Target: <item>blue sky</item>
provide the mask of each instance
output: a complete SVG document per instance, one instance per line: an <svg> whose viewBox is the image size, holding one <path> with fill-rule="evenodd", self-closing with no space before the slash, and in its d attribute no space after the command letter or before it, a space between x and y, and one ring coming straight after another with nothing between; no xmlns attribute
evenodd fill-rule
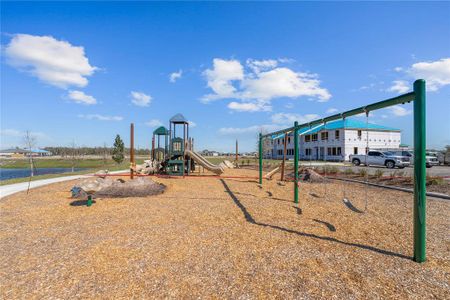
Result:
<svg viewBox="0 0 450 300"><path fill-rule="evenodd" d="M1 2L1 147L22 146L22 135L25 130L31 130L37 138L39 146L72 144L94 146L111 145L116 134L121 134L128 144L129 122L135 122L136 142L139 147L150 147L152 129L160 123L168 126L168 118L179 112L192 122L191 135L195 138L196 148L232 151L237 137L243 151L254 151L257 132L291 126L295 119L302 122L391 97L410 90L415 78L425 78L428 83L428 147L442 147L450 143L450 21L450 3L409 3L317 2L295 3L150 3L146 2L124 3L113 2L41 3ZM403 129L403 142L411 145L413 128L411 104L375 112L369 122Z"/></svg>

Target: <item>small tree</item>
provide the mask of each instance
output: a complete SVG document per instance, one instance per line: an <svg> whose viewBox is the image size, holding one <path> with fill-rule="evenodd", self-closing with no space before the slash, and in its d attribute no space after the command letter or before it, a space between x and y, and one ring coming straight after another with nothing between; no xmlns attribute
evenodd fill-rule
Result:
<svg viewBox="0 0 450 300"><path fill-rule="evenodd" d="M103 152L103 164L106 168L107 162L107 158L108 152L107 148L106 143L104 143Z"/></svg>
<svg viewBox="0 0 450 300"><path fill-rule="evenodd" d="M24 138L24 142L28 151L27 155L28 155L30 166L30 177L33 177L34 175L34 170L35 168L32 153L32 149L36 144L36 138L35 136L31 134L31 132L27 130L25 133Z"/></svg>
<svg viewBox="0 0 450 300"><path fill-rule="evenodd" d="M72 165L71 169L73 173L74 172L74 168L75 168L76 161L78 154L78 152L76 148L75 142L73 141L71 145L71 159Z"/></svg>
<svg viewBox="0 0 450 300"><path fill-rule="evenodd" d="M34 175L35 165L33 160L32 149L36 144L36 137L32 135L30 131L27 130L25 134L24 139L25 144L28 149L28 153L27 154L29 158L30 168L30 175L28 183L27 194L29 193L31 179Z"/></svg>
<svg viewBox="0 0 450 300"><path fill-rule="evenodd" d="M113 150L112 158L117 164L121 164L123 162L124 158L124 143L121 138L120 135L117 134L115 140Z"/></svg>

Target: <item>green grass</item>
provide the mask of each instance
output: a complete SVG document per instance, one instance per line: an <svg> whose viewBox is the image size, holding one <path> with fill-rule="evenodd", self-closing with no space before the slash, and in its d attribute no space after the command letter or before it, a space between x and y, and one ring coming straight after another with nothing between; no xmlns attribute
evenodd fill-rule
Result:
<svg viewBox="0 0 450 300"><path fill-rule="evenodd" d="M85 168L88 170L55 174L38 175L31 178L32 181L44 179L91 173L99 170L106 169L110 171L114 171L128 169L130 165L129 161L125 161L120 164L115 163L113 160L107 160L106 165L102 159L87 159L83 160L77 160L75 163L75 168ZM72 161L67 159L35 159L35 164L36 168L72 168ZM16 160L0 160L2 168L18 169L19 168L29 168L29 164L27 160L23 159ZM0 185L5 185L24 182L28 182L29 177L22 178L17 178L0 181ZM142 164L144 159L136 159L136 164Z"/></svg>
<svg viewBox="0 0 450 300"><path fill-rule="evenodd" d="M104 161L102 159L79 159L75 161L74 168L101 168L108 169L114 167L118 165L111 159ZM73 163L71 159L47 159L38 158L34 159L35 168L71 168ZM14 160L0 160L0 165L2 168L11 169L29 168L29 161L25 159L18 159ZM129 165L129 161L124 161L120 166ZM143 159L137 159L136 162L138 163L142 163Z"/></svg>

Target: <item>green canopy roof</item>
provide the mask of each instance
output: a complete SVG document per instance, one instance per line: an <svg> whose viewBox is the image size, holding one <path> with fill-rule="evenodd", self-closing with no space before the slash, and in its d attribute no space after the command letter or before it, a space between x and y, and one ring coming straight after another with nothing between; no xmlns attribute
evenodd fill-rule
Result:
<svg viewBox="0 0 450 300"><path fill-rule="evenodd" d="M171 123L177 123L177 124L181 123L183 124L188 123L188 121L181 113L177 113L179 114L174 115L170 120Z"/></svg>
<svg viewBox="0 0 450 300"><path fill-rule="evenodd" d="M153 131L153 134L156 135L169 135L169 133L168 129L163 126L161 126L159 127Z"/></svg>

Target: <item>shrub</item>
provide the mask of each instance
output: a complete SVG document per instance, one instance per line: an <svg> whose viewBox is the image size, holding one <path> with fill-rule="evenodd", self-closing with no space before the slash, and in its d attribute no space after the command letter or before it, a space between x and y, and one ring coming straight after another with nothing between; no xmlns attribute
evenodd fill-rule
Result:
<svg viewBox="0 0 450 300"><path fill-rule="evenodd" d="M355 172L352 170L354 169L348 168L346 170L345 168L344 174L349 175L353 175Z"/></svg>
<svg viewBox="0 0 450 300"><path fill-rule="evenodd" d="M360 175L358 176L365 177L367 175L367 171L364 167L363 169L360 169L358 173Z"/></svg>
<svg viewBox="0 0 450 300"><path fill-rule="evenodd" d="M394 173L396 173L396 176L401 177L403 177L405 173L404 171L399 171Z"/></svg>
<svg viewBox="0 0 450 300"><path fill-rule="evenodd" d="M383 176L384 172L384 171L378 169L377 171L376 169L375 176L375 177L379 179L380 178Z"/></svg>
<svg viewBox="0 0 450 300"><path fill-rule="evenodd" d="M327 173L332 174L337 174L339 171L338 167L334 166L332 166L328 168Z"/></svg>
<svg viewBox="0 0 450 300"><path fill-rule="evenodd" d="M427 174L426 179L427 185L440 185L444 184L444 179L440 177L432 177L428 175Z"/></svg>

